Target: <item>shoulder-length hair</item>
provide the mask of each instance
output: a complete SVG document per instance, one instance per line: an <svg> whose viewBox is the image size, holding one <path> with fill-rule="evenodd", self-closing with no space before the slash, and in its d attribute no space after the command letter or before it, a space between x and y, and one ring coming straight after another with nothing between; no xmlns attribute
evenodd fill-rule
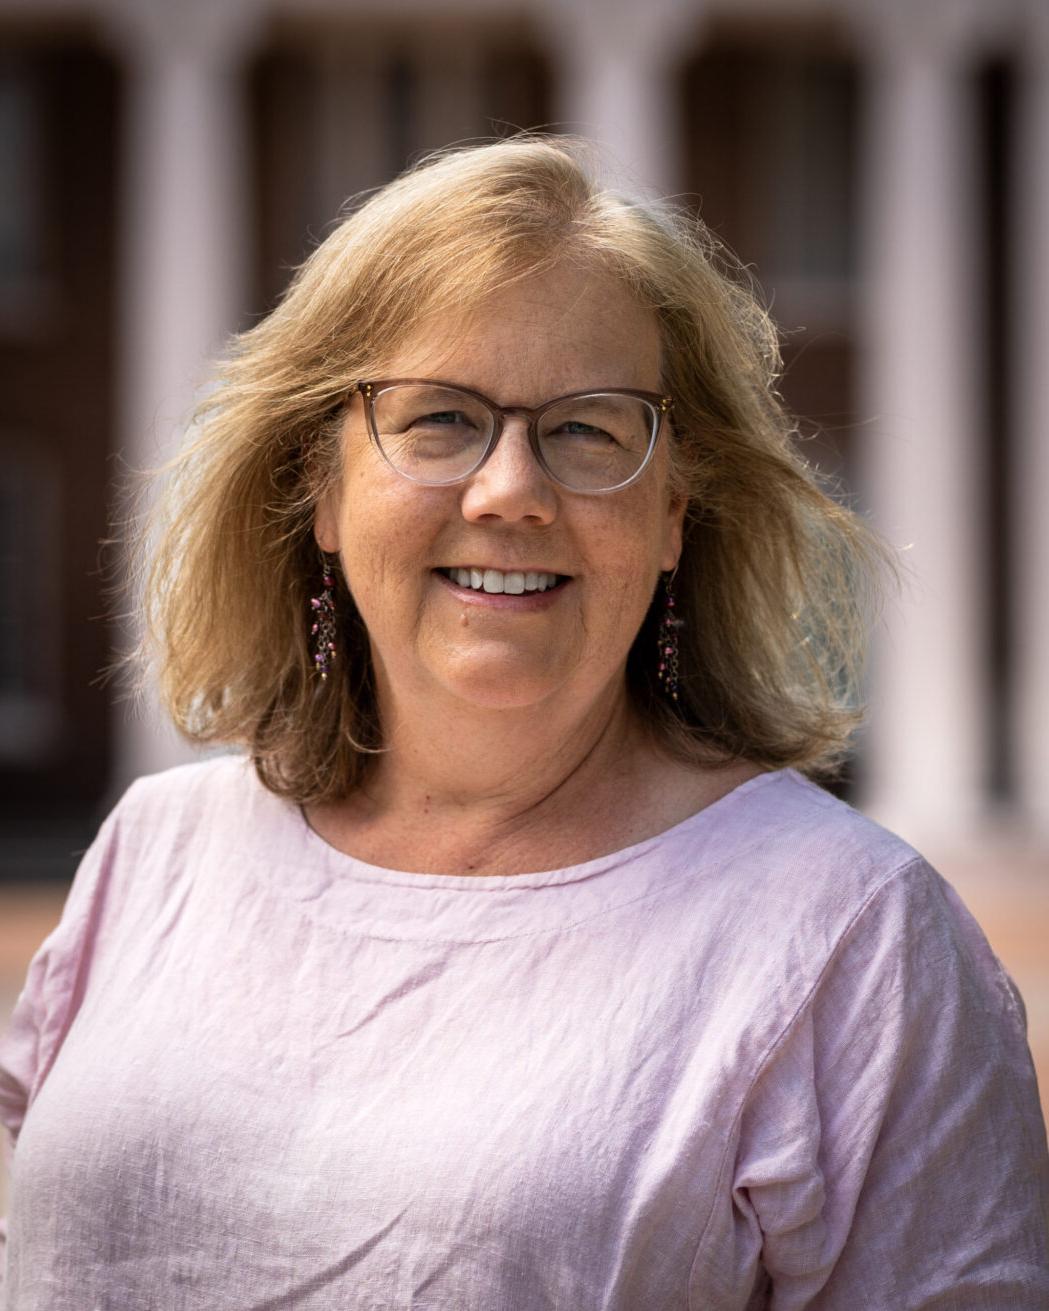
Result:
<svg viewBox="0 0 1049 1311"><path fill-rule="evenodd" d="M267 788L301 802L343 797L358 784L382 741L367 634L337 568L338 654L332 677L318 678L309 641L310 598L320 590L323 564L313 537L313 508L339 475L341 418L349 387L375 375L430 311L469 310L501 287L569 259L613 273L658 316L663 338L664 388L673 398L670 477L687 504L683 551L675 582L680 617L679 700L670 704L657 680L655 652L662 602L658 591L628 658L627 682L635 706L665 750L698 764L731 758L825 774L840 761L859 718L857 682L872 597L887 553L856 516L826 492L795 446L795 430L776 390L780 361L776 331L739 270L696 217L668 206L640 205L601 188L586 163L586 147L578 141L527 135L431 157L370 197L339 224L303 264L274 312L235 339L217 385L197 414L194 440L170 466L144 575L145 651L156 663L162 695L176 724L192 741L245 746Z"/></svg>

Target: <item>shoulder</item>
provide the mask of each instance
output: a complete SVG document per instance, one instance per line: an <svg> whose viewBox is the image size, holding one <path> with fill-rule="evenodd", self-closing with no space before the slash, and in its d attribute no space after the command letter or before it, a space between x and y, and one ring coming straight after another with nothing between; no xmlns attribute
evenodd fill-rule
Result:
<svg viewBox="0 0 1049 1311"><path fill-rule="evenodd" d="M767 790L761 832L748 859L758 859L770 883L766 890L778 906L791 899L797 906L787 923L804 924L824 943L827 966L838 957L884 952L932 975L939 960L966 958L996 994L1004 977L983 936L957 894L926 858L908 842L795 772L787 771Z"/></svg>
<svg viewBox="0 0 1049 1311"><path fill-rule="evenodd" d="M223 754L140 777L132 782L116 807L122 815L131 816L171 807L202 808L217 799L245 798L259 785L249 760L241 754Z"/></svg>
<svg viewBox="0 0 1049 1311"><path fill-rule="evenodd" d="M880 1040L895 1021L901 1034L925 1034L910 1054L920 1050L919 1064L938 1057L946 1065L964 1049L963 1033L967 1033L970 1053L980 1041L1006 1054L1022 1076L1028 1067L1023 1008L1017 991L956 891L913 846L791 770L756 785L749 806L748 838L738 838L728 863L745 892L747 933L757 932L770 970L780 969L779 992L791 1002L781 1017L785 1034L811 1021L824 1034L846 1033L859 1048L853 1028L858 1014L867 1010L874 1057Z"/></svg>
<svg viewBox="0 0 1049 1311"><path fill-rule="evenodd" d="M732 980L733 1006L752 1015L756 1045L767 1050L798 1017L816 1008L833 1025L863 997L885 997L904 987L911 1001L923 996L931 1006L938 988L964 995L965 1002L1021 1034L1024 1018L1016 993L976 924L953 889L914 847L793 771L758 776L659 840L658 857L665 879L665 918L683 947L716 976Z"/></svg>
<svg viewBox="0 0 1049 1311"><path fill-rule="evenodd" d="M248 849L249 838L268 847L271 836L292 825L296 810L265 790L257 778L250 761L241 756L220 756L141 778L132 783L105 819L90 847L83 855L66 899L59 924L38 951L33 964L35 1006L41 1015L65 1016L72 999L82 991L84 962L90 958L94 970L126 950L130 942L152 942L159 924L177 916L201 870L229 868L231 859ZM49 1021L45 1026L57 1043L58 1027Z"/></svg>
<svg viewBox="0 0 1049 1311"><path fill-rule="evenodd" d="M837 870L847 863L872 872L904 866L920 855L911 845L795 770L789 769L757 777L739 791L746 793L747 829L764 851L776 851L796 861L809 861L820 869L829 860Z"/></svg>
<svg viewBox="0 0 1049 1311"><path fill-rule="evenodd" d="M257 778L250 760L240 755L223 755L144 776L132 783L106 818L79 867L70 893L70 903L86 909L89 902L105 902L112 914L119 905L122 920L130 921L137 906L145 921L166 898L178 898L200 870L227 866L230 860L265 848L283 833L294 830L295 808L266 790Z"/></svg>
<svg viewBox="0 0 1049 1311"><path fill-rule="evenodd" d="M278 823L293 816L294 809L267 791L259 781L250 760L240 754L218 756L141 777L129 786L107 821L128 842L144 837L152 850L165 845L178 844L217 828L231 832L245 825Z"/></svg>
<svg viewBox="0 0 1049 1311"><path fill-rule="evenodd" d="M815 941L830 943L883 887L914 869L919 880L931 875L915 848L795 771L785 770L754 777L661 838L662 857L687 875L703 874L704 887L712 880L719 900L732 903L736 914L758 934L764 930L774 939L809 929Z"/></svg>
<svg viewBox="0 0 1049 1311"><path fill-rule="evenodd" d="M170 769L134 780L107 816L76 875L73 891L90 882L121 886L121 902L135 894L148 896L158 882L170 881L175 871L189 863L202 846L213 845L216 833L235 841L244 821L254 812L264 810L280 815L282 806L278 799L268 794L257 779L250 761L241 755L223 755Z"/></svg>
<svg viewBox="0 0 1049 1311"><path fill-rule="evenodd" d="M726 847L722 895L738 901L725 935L732 965L731 1014L749 1001L741 1045L756 1033L750 1075L724 1160L732 1185L715 1204L703 1243L713 1262L741 1225L750 1227L774 1286L831 1309L853 1307L857 1287L868 1290L871 1305L895 1305L913 1287L938 1303L952 1300L958 1270L972 1269L972 1282L1007 1304L1018 1269L1034 1280L1046 1256L1035 1218L1044 1212L1049 1172L1021 1001L979 928L949 884L908 844L795 774L756 781L735 818L741 830ZM747 1199L742 1221L732 1201Z"/></svg>

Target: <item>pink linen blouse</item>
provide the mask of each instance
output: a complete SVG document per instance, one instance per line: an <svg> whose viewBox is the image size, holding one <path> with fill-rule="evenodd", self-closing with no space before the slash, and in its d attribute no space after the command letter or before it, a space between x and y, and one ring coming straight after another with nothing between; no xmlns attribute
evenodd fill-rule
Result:
<svg viewBox="0 0 1049 1311"><path fill-rule="evenodd" d="M16 1141L6 1265L8 1311L378 1311L800 1311L1044 1311L1049 1305L1046 1144L1018 995L956 895L913 850L790 770L762 775L657 838L572 868L513 876L446 877L378 869L332 849L308 828L299 809L263 790L246 761L225 757L138 781L110 816L79 869L60 924L36 954L0 1055L0 1115Z"/></svg>

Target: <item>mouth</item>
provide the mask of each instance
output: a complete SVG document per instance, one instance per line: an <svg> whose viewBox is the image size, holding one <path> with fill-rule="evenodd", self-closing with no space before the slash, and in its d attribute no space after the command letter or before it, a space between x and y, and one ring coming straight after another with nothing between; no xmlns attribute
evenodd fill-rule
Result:
<svg viewBox="0 0 1049 1311"><path fill-rule="evenodd" d="M502 571L490 567L440 567L435 571L453 583L465 589L492 594L504 594L517 595L552 591L570 581L570 576L544 571Z"/></svg>

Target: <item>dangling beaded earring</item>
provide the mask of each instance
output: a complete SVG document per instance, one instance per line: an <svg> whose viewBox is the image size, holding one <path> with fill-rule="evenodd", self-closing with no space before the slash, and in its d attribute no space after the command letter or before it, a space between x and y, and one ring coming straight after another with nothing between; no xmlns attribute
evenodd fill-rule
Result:
<svg viewBox="0 0 1049 1311"><path fill-rule="evenodd" d="M312 597L310 603L313 620L310 632L313 639L314 665L322 681L326 681L336 657L335 639L337 631L334 592L335 581L328 563L322 555L323 587L319 595Z"/></svg>
<svg viewBox="0 0 1049 1311"><path fill-rule="evenodd" d="M678 632L685 624L675 613L675 598L673 588L673 573L663 575L664 597L664 609L659 628L657 677L666 695L675 703L678 699L679 655Z"/></svg>

